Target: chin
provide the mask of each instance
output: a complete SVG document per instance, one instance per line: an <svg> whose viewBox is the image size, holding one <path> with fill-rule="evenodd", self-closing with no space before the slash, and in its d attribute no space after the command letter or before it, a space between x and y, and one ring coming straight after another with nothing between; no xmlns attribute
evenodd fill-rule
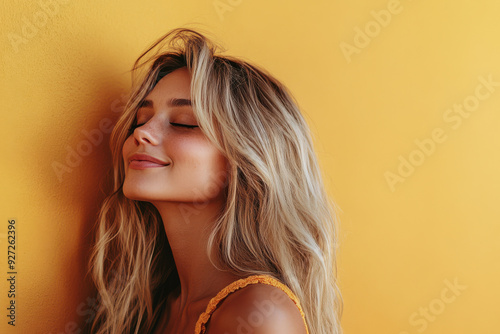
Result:
<svg viewBox="0 0 500 334"><path fill-rule="evenodd" d="M125 183L122 189L124 196L131 200L135 200L142 201L146 200L145 196L137 189L132 187L132 189L129 188L131 187L128 187L126 183Z"/></svg>
<svg viewBox="0 0 500 334"><path fill-rule="evenodd" d="M143 199L142 197L132 193L132 194L127 192L123 192L124 196L129 199L132 200L142 201Z"/></svg>

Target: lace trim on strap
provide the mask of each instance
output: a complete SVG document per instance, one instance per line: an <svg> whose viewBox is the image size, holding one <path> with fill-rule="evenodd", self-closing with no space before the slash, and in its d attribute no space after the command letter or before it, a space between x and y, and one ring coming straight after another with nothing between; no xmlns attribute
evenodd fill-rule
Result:
<svg viewBox="0 0 500 334"><path fill-rule="evenodd" d="M253 275L248 277L237 280L231 283L220 291L217 295L210 300L205 311L200 316L195 327L195 334L204 334L206 330L206 324L219 303L223 299L232 292L249 284L262 283L277 287L284 291L292 300L298 308L303 319L307 334L309 333L303 310L298 299L292 291L283 283L271 276L267 275Z"/></svg>

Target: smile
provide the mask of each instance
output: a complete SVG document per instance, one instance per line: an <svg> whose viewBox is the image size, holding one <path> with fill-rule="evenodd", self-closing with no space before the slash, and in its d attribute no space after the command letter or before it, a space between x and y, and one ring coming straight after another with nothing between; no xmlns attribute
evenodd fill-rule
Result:
<svg viewBox="0 0 500 334"><path fill-rule="evenodd" d="M129 159L129 167L135 169L140 169L153 168L164 167L170 165L170 163L167 163L159 159L153 157L146 154L133 154Z"/></svg>
<svg viewBox="0 0 500 334"><path fill-rule="evenodd" d="M170 164L165 165L156 163L154 162L142 160L133 160L131 161L130 162L129 167L135 169L142 169L151 168L164 167L169 165Z"/></svg>

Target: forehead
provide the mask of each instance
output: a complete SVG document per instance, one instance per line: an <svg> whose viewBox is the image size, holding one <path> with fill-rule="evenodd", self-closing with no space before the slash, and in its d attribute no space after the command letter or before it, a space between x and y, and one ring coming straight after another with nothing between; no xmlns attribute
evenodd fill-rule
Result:
<svg viewBox="0 0 500 334"><path fill-rule="evenodd" d="M173 98L181 98L190 99L190 91L191 77L189 73L185 67L177 69L166 75L162 78L148 94L145 99L155 101L155 100L159 101L166 100Z"/></svg>
<svg viewBox="0 0 500 334"><path fill-rule="evenodd" d="M192 105L190 95L190 75L186 68L180 68L168 74L162 78L142 101L140 101L138 108L143 111L164 108L188 111L192 111Z"/></svg>

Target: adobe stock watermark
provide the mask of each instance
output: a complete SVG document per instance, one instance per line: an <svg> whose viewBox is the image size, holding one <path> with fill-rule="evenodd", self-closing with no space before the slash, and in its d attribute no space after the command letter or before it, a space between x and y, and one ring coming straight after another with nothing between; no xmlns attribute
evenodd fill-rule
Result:
<svg viewBox="0 0 500 334"><path fill-rule="evenodd" d="M421 307L410 315L408 320L410 325L413 326L417 333L422 333L429 327L429 323L434 322L450 305L456 301L457 297L461 295L463 291L467 289L467 285L461 285L455 276L453 282L447 279L444 280L445 287L441 291L439 297L432 299L425 307ZM403 331L398 334L411 334L411 332Z"/></svg>
<svg viewBox="0 0 500 334"><path fill-rule="evenodd" d="M11 32L7 33L7 37L15 53L18 53L21 45L25 45L36 36L38 35L39 31L43 29L51 19L59 14L61 5L65 5L69 3L69 0L40 0L37 2L38 6L38 10L29 17L23 15L21 19L22 23L18 32Z"/></svg>
<svg viewBox="0 0 500 334"><path fill-rule="evenodd" d="M406 179L415 173L417 167L422 166L426 160L436 152L438 145L443 143L448 139L448 135L443 127L436 127L431 131L430 136L422 139L415 139L414 142L416 148L404 156L399 154L398 159L398 165L395 171L385 171L384 177L391 191L394 192L397 184L405 182ZM451 107L445 110L442 117L445 124L455 130L459 129L462 124L464 119L468 119L474 111L478 109L482 101L487 100L496 91L496 87L500 86L500 82L493 81L492 73L486 77L482 76L478 77L479 84L475 88L474 93L468 96L460 103L456 103Z"/></svg>
<svg viewBox="0 0 500 334"><path fill-rule="evenodd" d="M232 12L236 7L240 6L243 1L244 0L216 0L212 2L214 9L218 16L221 22L222 21L224 20L224 16L226 12L230 11Z"/></svg>
<svg viewBox="0 0 500 334"><path fill-rule="evenodd" d="M402 12L404 8L400 0L389 0L386 5L386 9L376 10L371 10L370 13L373 19L365 23L363 27L355 26L353 29L355 34L351 44L344 41L340 42L339 46L342 53L348 64L352 62L352 56L356 54L360 54L363 49L367 48L376 37L380 35L381 31L385 28L389 26L394 16L398 15Z"/></svg>
<svg viewBox="0 0 500 334"><path fill-rule="evenodd" d="M88 130L84 129L81 132L85 138L78 142L74 148L68 145L65 146L66 154L65 160L63 162L53 161L51 165L54 172L60 183L63 182L65 174L71 173L74 169L81 165L83 158L91 154L95 148L102 144L105 134L111 133L114 125L113 121L109 118L104 118L99 121L97 128ZM120 113L122 112L128 97L126 94L122 93L120 99L115 99L111 104L111 110L115 113Z"/></svg>

